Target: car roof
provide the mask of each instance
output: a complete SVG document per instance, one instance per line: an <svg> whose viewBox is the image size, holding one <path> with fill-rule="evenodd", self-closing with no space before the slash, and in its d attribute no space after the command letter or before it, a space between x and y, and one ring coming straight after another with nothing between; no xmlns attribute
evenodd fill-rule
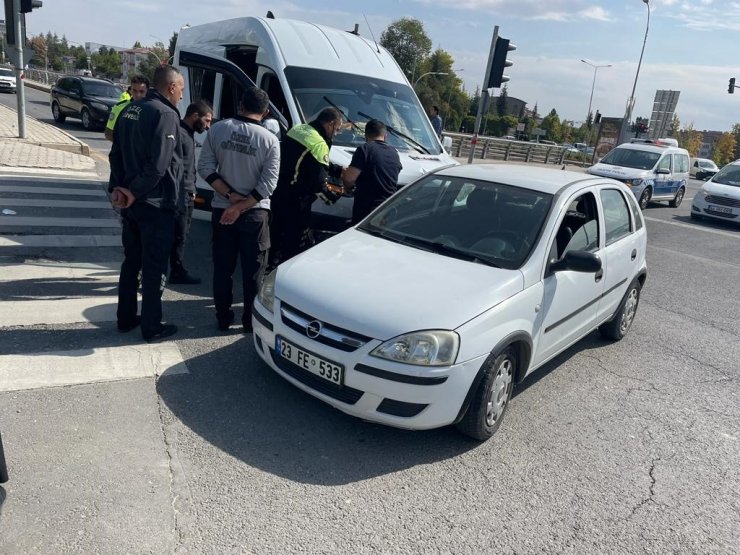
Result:
<svg viewBox="0 0 740 555"><path fill-rule="evenodd" d="M113 82L108 80L93 77L77 75L65 75L61 78L72 78L77 79L81 81L92 83L114 84Z"/></svg>
<svg viewBox="0 0 740 555"><path fill-rule="evenodd" d="M605 178L577 172L524 165L502 164L473 164L452 166L437 171L436 175L495 182L538 191L549 194L556 194L566 187L578 183L584 186L602 182Z"/></svg>
<svg viewBox="0 0 740 555"><path fill-rule="evenodd" d="M654 153L679 152L688 154L688 152L685 148L670 146L663 146L652 143L623 143L614 148L620 149L639 150Z"/></svg>

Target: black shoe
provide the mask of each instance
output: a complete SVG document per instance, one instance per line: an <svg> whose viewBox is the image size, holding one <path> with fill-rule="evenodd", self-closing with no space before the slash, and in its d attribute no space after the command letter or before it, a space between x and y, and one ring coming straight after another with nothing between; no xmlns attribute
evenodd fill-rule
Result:
<svg viewBox="0 0 740 555"><path fill-rule="evenodd" d="M251 323L251 322L247 323L243 323L243 333L248 334L254 333L253 332L253 327Z"/></svg>
<svg viewBox="0 0 740 555"><path fill-rule="evenodd" d="M124 333L131 331L140 325L141 318L137 315L133 321L127 324L123 324L119 322L117 325L118 331Z"/></svg>
<svg viewBox="0 0 740 555"><path fill-rule="evenodd" d="M169 284L188 284L193 285L201 283L201 279L193 276L185 270L175 273L171 273L169 279Z"/></svg>
<svg viewBox="0 0 740 555"><path fill-rule="evenodd" d="M230 327L234 322L235 316L233 311L229 310L227 314L221 315L217 315L217 326L220 331L228 331Z"/></svg>
<svg viewBox="0 0 740 555"><path fill-rule="evenodd" d="M144 337L144 340L150 343L157 343L177 333L178 329L176 325L170 324L163 324L159 332L153 335L148 337Z"/></svg>

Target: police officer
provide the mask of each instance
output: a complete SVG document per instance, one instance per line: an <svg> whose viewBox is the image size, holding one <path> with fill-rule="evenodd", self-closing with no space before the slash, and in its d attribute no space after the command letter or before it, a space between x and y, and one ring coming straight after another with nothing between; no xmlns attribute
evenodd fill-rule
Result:
<svg viewBox="0 0 740 555"><path fill-rule="evenodd" d="M198 172L215 190L212 202L213 287L214 301L218 329L226 332L234 321L233 303L233 277L238 257L241 263L244 307L242 322L244 332L251 333L251 307L265 268L267 250L270 246L269 223L270 198L276 186L280 167L280 143L275 135L259 124L268 112L269 100L267 93L255 87L245 89L240 100L238 115L218 122L211 129L203 145L198 164Z"/></svg>
<svg viewBox="0 0 740 555"><path fill-rule="evenodd" d="M374 119L367 122L365 129L366 143L357 148L348 167L342 175L344 187L348 190L352 190L355 186L352 220L353 225L363 219L385 200L395 193L398 187L398 177L402 167L399 155L396 149L386 143L387 129L383 122Z"/></svg>
<svg viewBox="0 0 740 555"><path fill-rule="evenodd" d="M150 84L148 78L141 75L136 75L131 80L131 84L128 88L125 98L123 92L117 104L112 107L106 127L104 132L105 138L112 142L113 139L113 132L118 117L124 108L131 102L143 98L147 95Z"/></svg>
<svg viewBox="0 0 740 555"><path fill-rule="evenodd" d="M168 259L172 245L175 226L175 214L181 201L179 197L183 169L179 127L180 120L176 105L182 98L184 83L181 73L175 67L163 65L155 69L152 89L145 98L131 103L121 114L114 130L112 147L109 155L110 171L109 189L114 206L121 209L124 256L119 279L117 321L118 329L123 332L129 331L141 324L141 334L146 341L155 342L177 333L177 326L162 323L161 296L166 277ZM137 296L139 271L142 277L142 296L141 317L137 316Z"/></svg>
<svg viewBox="0 0 740 555"><path fill-rule="evenodd" d="M195 144L194 133L202 133L210 129L213 113L211 106L203 99L189 105L180 126L183 160L183 180L182 184L184 205L180 209L175 219L175 234L173 246L170 257L170 267L169 284L199 284L202 280L191 275L183 266L184 247L191 223L196 192Z"/></svg>
<svg viewBox="0 0 740 555"><path fill-rule="evenodd" d="M341 178L342 167L329 162L329 153L334 135L342 129L342 113L332 106L323 109L313 121L293 127L281 143L281 155L280 176L272 201L271 246L269 267L273 268L311 246L314 242L310 235L311 205L318 198L330 205L335 202L341 195L327 186L327 178Z"/></svg>

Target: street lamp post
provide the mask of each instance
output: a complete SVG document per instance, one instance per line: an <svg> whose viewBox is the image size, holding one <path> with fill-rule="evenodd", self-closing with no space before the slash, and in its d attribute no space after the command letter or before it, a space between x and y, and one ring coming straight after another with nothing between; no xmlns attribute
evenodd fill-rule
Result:
<svg viewBox="0 0 740 555"><path fill-rule="evenodd" d="M623 119L620 136L620 143L625 140L628 126L632 115L633 106L635 101L634 97L644 51L648 34L650 17L650 7L649 0L642 0L645 4L647 8L647 20L643 43L632 91L626 108L624 120Z"/></svg>
<svg viewBox="0 0 740 555"><path fill-rule="evenodd" d="M594 72L591 91L588 110L587 115L587 119L591 113L593 96L594 92L597 70L600 68L605 68L612 67L612 64L597 65L590 62L584 59L581 59L581 63L582 62L594 68Z"/></svg>
<svg viewBox="0 0 740 555"><path fill-rule="evenodd" d="M415 88L418 82L424 77L428 75L448 75L448 72L426 72L416 79L413 84L413 88Z"/></svg>

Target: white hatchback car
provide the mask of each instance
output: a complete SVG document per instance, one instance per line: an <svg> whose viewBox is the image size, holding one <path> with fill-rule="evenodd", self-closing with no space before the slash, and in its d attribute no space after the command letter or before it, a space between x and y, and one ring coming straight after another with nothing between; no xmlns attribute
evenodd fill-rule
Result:
<svg viewBox="0 0 740 555"><path fill-rule="evenodd" d="M297 387L347 413L371 421L408 429L428 429L456 423L461 431L482 441L490 437L501 424L514 384L598 327L606 338L622 339L633 321L646 273L646 231L639 207L627 186L614 180L566 171L503 165L454 166L427 175L402 189L362 222L281 265L267 277L252 308L255 349L271 368Z"/></svg>
<svg viewBox="0 0 740 555"><path fill-rule="evenodd" d="M740 160L735 161L724 166L708 181L703 184L700 190L695 196L692 203L691 217L695 219L708 218L736 222L740 221Z"/></svg>

